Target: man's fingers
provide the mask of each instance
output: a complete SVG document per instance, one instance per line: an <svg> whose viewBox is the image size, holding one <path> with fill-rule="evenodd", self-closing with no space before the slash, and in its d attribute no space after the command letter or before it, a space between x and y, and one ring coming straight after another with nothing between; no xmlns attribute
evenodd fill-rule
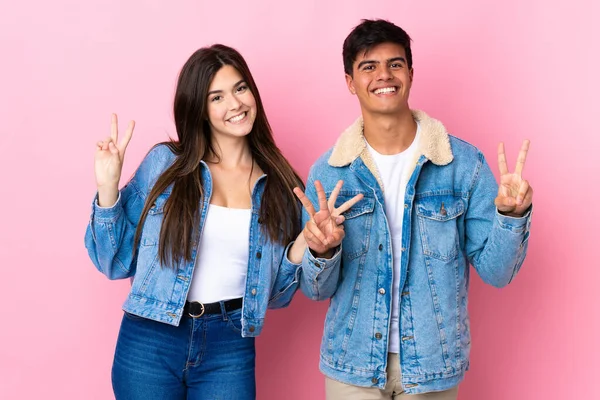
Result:
<svg viewBox="0 0 600 400"><path fill-rule="evenodd" d="M336 201L340 191L343 185L343 181L339 180L329 198L328 203L328 207L330 211L334 210Z"/></svg>
<svg viewBox="0 0 600 400"><path fill-rule="evenodd" d="M335 230L334 230L330 237L327 239L329 239L329 243L340 243L343 239L345 236L345 232L343 228L341 227Z"/></svg>
<svg viewBox="0 0 600 400"><path fill-rule="evenodd" d="M300 201L307 212L311 218L312 219L316 212L314 207L311 202L302 190L298 187L297 187L293 189L293 191L296 196Z"/></svg>
<svg viewBox="0 0 600 400"><path fill-rule="evenodd" d="M515 170L515 174L521 176L522 172L524 168L529 148L530 144L530 140L524 140L518 156L516 165Z"/></svg>
<svg viewBox="0 0 600 400"><path fill-rule="evenodd" d="M320 181L318 181L318 180L314 182L317 194L319 205L319 210L328 210L328 207L326 195L323 187Z"/></svg>
<svg viewBox="0 0 600 400"><path fill-rule="evenodd" d="M528 181L524 180L523 179L519 188L519 191L517 195L516 202L517 206L521 206L526 195L530 187Z"/></svg>
<svg viewBox="0 0 600 400"><path fill-rule="evenodd" d="M315 223L311 221L308 221L305 227L304 234L307 241L313 241L324 246L328 246L328 242L325 236L321 230L317 227Z"/></svg>
<svg viewBox="0 0 600 400"><path fill-rule="evenodd" d="M526 194L525 194L523 203L522 203L525 209L529 208L529 207L532 203L533 190L530 186Z"/></svg>
<svg viewBox="0 0 600 400"><path fill-rule="evenodd" d="M498 209L499 210L505 212L509 212L513 210L516 205L516 201L513 197L498 196L494 201L495 204Z"/></svg>
<svg viewBox="0 0 600 400"><path fill-rule="evenodd" d="M507 164L505 153L504 143L500 142L498 148L498 162L499 170L501 175L504 175L509 173L508 169Z"/></svg>
<svg viewBox="0 0 600 400"><path fill-rule="evenodd" d="M364 198L363 194L358 194L351 199L342 204L341 206L334 210L336 215L339 215L348 210L354 205L358 202Z"/></svg>

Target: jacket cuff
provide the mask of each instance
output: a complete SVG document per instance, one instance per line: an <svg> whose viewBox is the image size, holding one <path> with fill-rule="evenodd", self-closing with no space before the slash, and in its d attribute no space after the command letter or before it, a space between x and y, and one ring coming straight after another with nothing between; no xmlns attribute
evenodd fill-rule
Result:
<svg viewBox="0 0 600 400"><path fill-rule="evenodd" d="M308 246L304 255L303 265L312 267L318 272L331 268L338 264L342 253L342 245L340 244L336 249L333 256L327 260L327 258L315 257Z"/></svg>
<svg viewBox="0 0 600 400"><path fill-rule="evenodd" d="M103 207L99 206L98 201L98 193L94 198L92 206L92 219L101 222L114 222L118 219L121 214L123 210L121 199L121 192L119 192L117 200L113 206L109 207Z"/></svg>
<svg viewBox="0 0 600 400"><path fill-rule="evenodd" d="M533 204L526 212L522 217L514 217L501 214L496 208L496 218L501 228L506 229L514 233L519 233L528 232L530 229L533 210Z"/></svg>

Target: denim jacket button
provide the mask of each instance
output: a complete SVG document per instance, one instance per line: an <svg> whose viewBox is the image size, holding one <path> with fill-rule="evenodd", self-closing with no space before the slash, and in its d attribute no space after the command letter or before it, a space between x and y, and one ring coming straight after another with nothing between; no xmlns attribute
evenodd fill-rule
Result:
<svg viewBox="0 0 600 400"><path fill-rule="evenodd" d="M373 377L371 381L373 384L377 384L378 382L378 378L374 377Z"/></svg>
<svg viewBox="0 0 600 400"><path fill-rule="evenodd" d="M255 327L253 326L251 326L247 329L249 329L249 332L254 332L255 331Z"/></svg>
<svg viewBox="0 0 600 400"><path fill-rule="evenodd" d="M381 339L382 338L382 334L379 332L378 331L375 335L376 340L377 339Z"/></svg>
<svg viewBox="0 0 600 400"><path fill-rule="evenodd" d="M386 292L384 288L380 288L378 292L382 295L386 293Z"/></svg>
<svg viewBox="0 0 600 400"><path fill-rule="evenodd" d="M254 288L251 290L251 294L253 295L256 295L257 291L256 288Z"/></svg>
<svg viewBox="0 0 600 400"><path fill-rule="evenodd" d="M380 252L381 251L383 250L383 246L381 243L378 248Z"/></svg>
<svg viewBox="0 0 600 400"><path fill-rule="evenodd" d="M256 253L256 257L257 259L261 259L262 255L260 251Z"/></svg>

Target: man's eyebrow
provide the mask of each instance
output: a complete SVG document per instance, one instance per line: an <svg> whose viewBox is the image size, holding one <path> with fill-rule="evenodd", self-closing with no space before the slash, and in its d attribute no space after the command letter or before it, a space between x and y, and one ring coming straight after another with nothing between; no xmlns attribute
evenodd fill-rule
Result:
<svg viewBox="0 0 600 400"><path fill-rule="evenodd" d="M358 64L357 69L359 69L363 66L367 64L379 64L379 61L373 60L363 60ZM405 63L406 65L406 61L404 57L398 56L400 57L394 57L387 60L386 61L387 63L399 61Z"/></svg>
<svg viewBox="0 0 600 400"><path fill-rule="evenodd" d="M398 56L400 57L395 57L387 60L388 63L396 61L400 61L404 63L406 63L406 61L404 57Z"/></svg>
<svg viewBox="0 0 600 400"><path fill-rule="evenodd" d="M373 60L363 60L358 64L357 68L361 68L363 65L368 64L377 64L380 62Z"/></svg>

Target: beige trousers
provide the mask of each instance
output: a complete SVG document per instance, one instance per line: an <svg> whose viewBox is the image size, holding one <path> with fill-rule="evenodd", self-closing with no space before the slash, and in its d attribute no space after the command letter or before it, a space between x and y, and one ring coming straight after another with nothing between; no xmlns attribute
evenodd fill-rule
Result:
<svg viewBox="0 0 600 400"><path fill-rule="evenodd" d="M389 353L388 358L387 374L388 378L384 389L360 387L346 384L326 377L326 399L329 400L419 400L457 400L458 386L449 390L441 392L432 392L423 394L407 395L402 387L401 382L399 355L395 353Z"/></svg>

